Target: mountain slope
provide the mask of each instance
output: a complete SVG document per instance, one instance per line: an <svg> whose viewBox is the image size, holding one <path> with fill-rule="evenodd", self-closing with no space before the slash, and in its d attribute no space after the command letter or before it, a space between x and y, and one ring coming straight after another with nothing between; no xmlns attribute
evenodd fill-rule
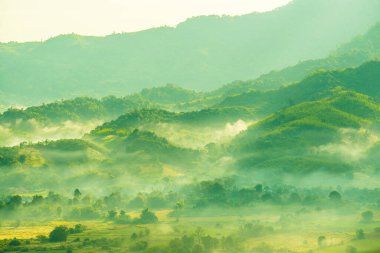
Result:
<svg viewBox="0 0 380 253"><path fill-rule="evenodd" d="M158 87L150 89L145 89L138 93L123 97L108 96L101 99L97 99L88 97L83 97L67 100L62 100L37 106L33 106L21 109L11 108L0 114L0 145L5 146L15 145L23 141L31 141L36 142L47 139L68 138L80 138L86 132L91 130L99 124L116 118L121 115L131 111L146 108L163 108L174 111L181 110L187 111L203 108L209 104L215 103L210 100L204 99L204 94L184 89L175 85L169 85L162 87Z"/></svg>
<svg viewBox="0 0 380 253"><path fill-rule="evenodd" d="M264 116L274 112L282 108L302 102L316 100L329 96L337 89L346 89L356 91L371 96L378 101L380 101L380 91L379 87L380 69L380 62L373 61L364 64L357 68L349 68L344 70L334 71L321 71L309 76L305 79L298 83L275 90L267 91L262 91L254 90L225 98L219 105L221 107L242 106L251 107L256 111L258 115Z"/></svg>
<svg viewBox="0 0 380 253"><path fill-rule="evenodd" d="M178 83L188 88L203 89L212 89L223 83L235 80L250 79L275 69L280 69L303 60L325 57L340 44L363 32L379 20L380 4L377 0L296 0L288 5L268 13L257 13L234 17L219 17L213 16L192 18L174 28L164 27L133 33L112 35L105 37L88 37L76 35L65 35L56 37L43 42L0 44L0 99L12 104L17 103L30 104L77 96L94 96L135 92L139 89L167 83Z"/></svg>
<svg viewBox="0 0 380 253"><path fill-rule="evenodd" d="M344 44L330 54L328 57L320 59L303 61L293 66L288 67L281 70L275 71L265 74L254 80L248 81L237 81L226 85L219 89L212 92L215 95L222 95L230 93L240 93L245 92L249 89L268 90L275 89L298 82L317 71L322 70L331 70L342 69L352 67L357 67L369 61L380 60L380 23L378 23L364 34L356 37L349 42Z"/></svg>
<svg viewBox="0 0 380 253"><path fill-rule="evenodd" d="M375 129L379 126L380 112L380 105L370 97L356 92L348 91L338 91L331 97L316 101L301 103L284 109L269 116L235 138L231 145L232 153L238 158L237 167L250 170L259 169L277 170L295 173L309 173L321 170L331 172L350 173L354 168L356 160L363 157L356 156L349 152L350 149L355 149L359 147L365 152L375 145L378 138Z"/></svg>

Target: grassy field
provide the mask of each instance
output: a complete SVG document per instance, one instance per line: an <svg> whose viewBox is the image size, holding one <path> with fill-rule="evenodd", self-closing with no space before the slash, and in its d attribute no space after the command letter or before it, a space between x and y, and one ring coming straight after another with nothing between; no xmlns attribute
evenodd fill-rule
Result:
<svg viewBox="0 0 380 253"><path fill-rule="evenodd" d="M357 214L344 214L333 211L312 211L296 212L292 209L279 212L264 212L265 207L259 210L255 208L247 208L234 213L234 209L224 210L219 209L195 212L188 216L181 217L179 221L167 215L172 210L161 210L155 212L159 219L159 223L143 225L117 225L112 222L99 220L95 221L52 221L40 225L26 221L18 227L12 227L12 223L3 222L0 231L0 239L30 239L26 246L29 252L67 252L68 247L74 248L74 252L128 252L129 247L138 241L142 240L147 242L150 248L162 245L166 245L174 238L179 238L185 235L193 234L198 227L202 228L205 234L220 238L224 236L233 235L240 239L244 252L312 252L331 253L346 252L349 246L356 248L356 252L371 253L380 252L380 233L375 233L375 228L380 227L379 217L375 216L374 222L366 224L360 222ZM61 225L72 227L79 222L88 228L82 233L70 235L66 243L42 243L32 239L39 235L48 236L54 227ZM243 233L241 228L248 223L256 223L273 228L273 232L265 234L251 236ZM365 233L365 239L359 240L355 239L357 229L362 229ZM326 237L326 241L323 247L318 246L317 238L322 235ZM130 239L133 233L140 235L139 239L135 240ZM149 235L142 235L146 229L150 231ZM134 212L130 216L136 216L139 214Z"/></svg>

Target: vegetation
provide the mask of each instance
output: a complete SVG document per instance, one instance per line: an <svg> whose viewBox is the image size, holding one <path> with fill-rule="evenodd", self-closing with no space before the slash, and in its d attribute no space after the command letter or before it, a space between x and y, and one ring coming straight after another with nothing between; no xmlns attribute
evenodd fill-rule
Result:
<svg viewBox="0 0 380 253"><path fill-rule="evenodd" d="M232 17L213 16L192 18L173 28L165 27L129 34L115 34L104 37L86 37L72 34L55 37L44 42L0 44L0 176L0 252L67 253L109 252L174 253L223 253L380 252L380 160L380 99L379 24L365 31L379 20L379 3L371 0L295 0L289 4L272 12ZM255 78L260 74L282 67L251 81L235 81L216 90L205 91L222 83L238 78ZM182 83L187 89L172 84L152 88L152 83L167 83ZM38 104L33 106L5 108L9 103ZM121 97L128 92L137 92L137 86L143 88L140 92ZM202 87L202 92L191 90Z"/></svg>
<svg viewBox="0 0 380 253"><path fill-rule="evenodd" d="M325 1L310 1L306 4L299 0L270 13L256 13L240 16L205 16L192 18L180 24L176 28L168 27L161 27L136 33L114 34L102 38L72 34L58 36L43 42L19 43L4 43L0 45L2 96L6 102L26 104L43 102L76 96L116 95L136 91L142 87L148 88L155 84L178 83L190 88L210 90L223 83L256 77L275 69L280 69L304 60L324 57L338 46L360 33L364 32L371 25L378 21L379 4L373 0L357 1L337 1L333 3ZM44 90L44 97L40 96L40 90Z"/></svg>

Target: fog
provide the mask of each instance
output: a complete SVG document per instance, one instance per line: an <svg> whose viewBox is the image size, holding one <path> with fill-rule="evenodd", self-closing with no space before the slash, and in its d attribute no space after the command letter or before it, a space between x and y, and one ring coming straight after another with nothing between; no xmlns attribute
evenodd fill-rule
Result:
<svg viewBox="0 0 380 253"><path fill-rule="evenodd" d="M372 130L364 128L358 129L340 129L340 134L338 142L326 144L315 148L315 153L336 155L348 161L358 161L364 158L366 158L368 150L372 148L376 144L378 144L380 139L378 134Z"/></svg>
<svg viewBox="0 0 380 253"><path fill-rule="evenodd" d="M84 134L89 132L97 126L103 122L99 120L83 123L68 121L63 122L63 123L47 125L39 122L34 119L24 121L20 119L16 121L15 125L0 125L0 146L14 146L19 144L22 142L30 142L34 143L47 140L53 140L66 139L81 138Z"/></svg>
<svg viewBox="0 0 380 253"><path fill-rule="evenodd" d="M189 148L195 149L199 149L204 148L207 144L214 143L225 143L229 141L234 137L245 130L254 123L253 121L249 122L239 119L239 120L215 127L216 126L209 127L187 126L182 124L160 123L151 127L147 127L147 129L153 131L158 135L167 139L172 143L179 146Z"/></svg>

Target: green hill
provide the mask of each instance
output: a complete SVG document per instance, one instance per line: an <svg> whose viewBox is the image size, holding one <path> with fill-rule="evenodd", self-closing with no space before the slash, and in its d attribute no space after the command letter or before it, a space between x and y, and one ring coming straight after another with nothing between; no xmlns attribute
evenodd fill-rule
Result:
<svg viewBox="0 0 380 253"><path fill-rule="evenodd" d="M146 127L160 123L165 123L180 124L194 126L210 126L221 125L241 119L252 119L254 116L254 112L246 108L234 107L229 107L227 108L210 108L197 111L177 113L159 109L147 109L137 110L123 115L113 121L107 122L93 130L91 133L95 135L100 134L108 134L112 133L116 134L118 131L134 129L140 127Z"/></svg>
<svg viewBox="0 0 380 253"><path fill-rule="evenodd" d="M122 185L132 177L138 180L147 180L151 182L165 176L170 178L199 176L211 173L217 175L218 171L226 169L231 173L250 178L252 173L264 173L265 177L272 176L280 177L285 173L289 175L304 175L309 176L315 173L337 174L341 177L348 178L355 172L360 172L363 168L375 170L378 163L374 162L379 152L376 130L379 126L380 106L372 97L352 91L336 89L328 97L313 101L302 102L280 110L236 133L231 142L215 142L201 148L190 148L177 144L172 137L177 134L188 138L206 131L212 131L210 136L219 135L221 131L218 125L224 128L226 124L240 118L253 119L252 111L242 108L227 108L209 109L193 112L176 113L158 109L144 109L132 111L112 121L104 123L82 139L63 139L56 141L48 141L31 144L24 143L14 147L0 148L0 168L4 175L0 181L1 187L40 188L50 187L56 189L62 186L66 187L85 182L93 185L106 184L112 181L114 185ZM356 154L349 152L354 146Z"/></svg>
<svg viewBox="0 0 380 253"><path fill-rule="evenodd" d="M94 144L83 140L71 139L63 139L61 140L49 142L49 141L32 144L23 144L18 146L0 149L0 167L15 166L22 166L36 168L42 168L52 166L69 166L86 164L95 162L104 159L104 155L105 149L100 146Z"/></svg>
<svg viewBox="0 0 380 253"><path fill-rule="evenodd" d="M16 145L23 141L29 141L36 142L47 139L68 138L81 138L83 134L91 130L98 125L102 123L116 118L119 116L132 111L145 108L161 108L173 111L187 111L198 110L206 107L210 104L214 104L213 99L204 98L204 94L185 89L175 85L168 85L149 89L145 89L140 92L124 97L107 96L101 99L97 99L88 97L83 97L67 100L62 100L46 104L24 108L9 108L0 114L0 145L7 146Z"/></svg>
<svg viewBox="0 0 380 253"><path fill-rule="evenodd" d="M224 99L219 105L219 107L244 106L252 108L260 115L267 115L287 106L307 101L317 100L331 95L337 88L341 87L344 89L356 91L374 97L378 102L380 99L380 92L378 88L378 81L380 77L380 62L373 61L364 64L357 68L351 68L335 71L321 71L309 76L300 82L289 86L269 91L263 91L253 90L248 92L230 96Z"/></svg>
<svg viewBox="0 0 380 253"><path fill-rule="evenodd" d="M304 102L284 109L269 116L256 124L235 138L230 147L233 153L238 158L237 167L250 170L260 169L277 170L295 173L307 173L321 171L351 173L354 165L347 163L355 158L343 153L338 155L338 149L344 146L348 147L368 142L367 137L363 131L370 131L379 125L380 107L371 97L353 91L336 91L332 97L310 102Z"/></svg>
<svg viewBox="0 0 380 253"><path fill-rule="evenodd" d="M68 121L82 122L96 119L109 120L130 111L138 109L153 107L161 107L175 110L181 107L181 104L193 101L202 100L203 95L190 90L187 90L175 85L168 85L163 87L158 87L150 89L145 89L138 93L124 97L118 97L110 96L98 99L87 97L81 97L73 99L54 102L37 106L33 106L22 109L9 108L0 115L0 124L15 124L16 121L22 121L35 120L46 125ZM186 109L197 108L194 106ZM197 106L201 106L200 102Z"/></svg>
<svg viewBox="0 0 380 253"><path fill-rule="evenodd" d="M145 100L142 98L131 98L133 99L126 98L106 97L101 100L85 97L69 100L65 100L37 106L28 107L24 109L17 109L11 108L0 115L0 124L16 124L16 121L27 121L32 119L47 125L68 121L84 122L89 120L98 119L102 119L104 120L113 118L128 111L153 105L149 100Z"/></svg>

